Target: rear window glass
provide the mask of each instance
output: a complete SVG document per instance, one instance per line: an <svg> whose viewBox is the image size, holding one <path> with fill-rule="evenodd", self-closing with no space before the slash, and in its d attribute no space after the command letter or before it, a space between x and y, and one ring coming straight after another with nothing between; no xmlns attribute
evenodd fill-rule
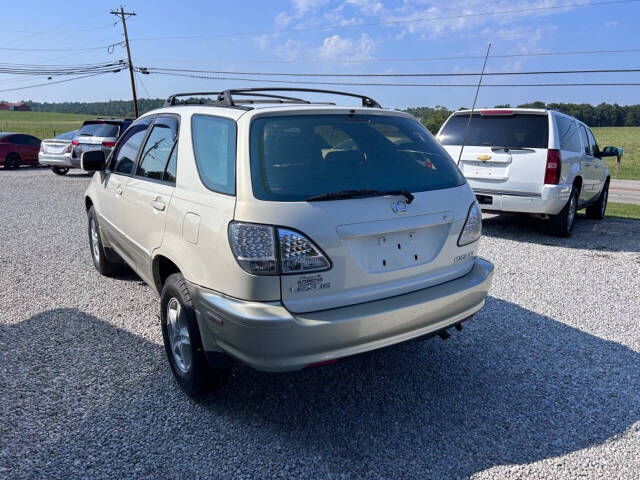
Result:
<svg viewBox="0 0 640 480"><path fill-rule="evenodd" d="M66 132L59 135L55 137L56 139L67 140L71 140L75 137L78 132L77 130L73 130L73 131Z"/></svg>
<svg viewBox="0 0 640 480"><path fill-rule="evenodd" d="M547 148L548 138L548 115L517 114L504 116L474 114L469 125L465 145L470 146L497 146L513 148ZM447 121L439 135L438 138L443 145L462 145L469 120L469 115L454 115Z"/></svg>
<svg viewBox="0 0 640 480"><path fill-rule="evenodd" d="M119 127L118 125L103 123L91 123L83 125L78 134L80 136L112 137L118 137Z"/></svg>
<svg viewBox="0 0 640 480"><path fill-rule="evenodd" d="M446 152L420 124L408 118L378 115L304 115L258 118L251 123L251 175L254 196L259 199L278 201L303 201L312 196L351 189L370 189L384 191L404 189L413 192L441 189L462 185L465 180Z"/></svg>

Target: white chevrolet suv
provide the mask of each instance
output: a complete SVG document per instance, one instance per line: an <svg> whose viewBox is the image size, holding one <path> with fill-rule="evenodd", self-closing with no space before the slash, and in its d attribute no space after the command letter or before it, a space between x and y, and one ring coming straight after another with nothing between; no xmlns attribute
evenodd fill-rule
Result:
<svg viewBox="0 0 640 480"><path fill-rule="evenodd" d="M401 112L383 109L371 98L337 92L314 91L358 97L363 106L347 107L314 103L280 94L279 89L250 89L170 97L165 107L138 118L122 136L107 159L101 150L82 153L82 168L96 172L85 196L90 244L94 266L103 274L113 273L123 260L160 295L162 331L169 363L179 384L193 396L221 385L227 378L231 359L264 371L289 371L322 364L419 337L448 336L447 329L460 326L483 306L493 275L493 264L477 257L482 215L470 187L447 153L413 117ZM216 95L208 103L203 96Z"/></svg>
<svg viewBox="0 0 640 480"><path fill-rule="evenodd" d="M497 212L520 212L549 217L552 232L560 236L569 236L572 230L577 210L585 207L588 218L602 219L605 213L610 177L605 157L619 155L619 149L608 146L601 152L589 127L576 119L553 110L516 108L512 109L491 109L475 111L461 110L451 115L443 125L436 137L456 162L470 184L483 210Z"/></svg>

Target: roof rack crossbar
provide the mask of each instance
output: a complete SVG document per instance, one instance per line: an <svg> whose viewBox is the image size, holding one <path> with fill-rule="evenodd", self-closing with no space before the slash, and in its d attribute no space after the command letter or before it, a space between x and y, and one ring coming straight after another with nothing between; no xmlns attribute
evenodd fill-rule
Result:
<svg viewBox="0 0 640 480"><path fill-rule="evenodd" d="M250 103L246 100L234 99L233 96L248 96L250 95L274 99L286 100L286 103L303 103L310 104L312 102L298 98L257 92L300 92L319 93L352 97L361 99L363 107L378 108L382 108L380 104L375 100L367 96L353 93L329 90L305 88L285 87L263 87L259 88L252 88L232 89L216 92L201 92L179 93L169 96L164 106L175 105L177 97L191 97L216 96L216 101L210 102L217 105L234 107L238 103ZM197 103L204 103L200 101Z"/></svg>

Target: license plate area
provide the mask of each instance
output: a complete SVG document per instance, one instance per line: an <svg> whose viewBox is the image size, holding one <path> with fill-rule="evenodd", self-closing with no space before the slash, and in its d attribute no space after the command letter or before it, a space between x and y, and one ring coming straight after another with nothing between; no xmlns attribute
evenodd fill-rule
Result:
<svg viewBox="0 0 640 480"><path fill-rule="evenodd" d="M463 168L463 174L468 178L477 178L488 179L503 180L508 178L508 174L509 164L495 162L465 161Z"/></svg>

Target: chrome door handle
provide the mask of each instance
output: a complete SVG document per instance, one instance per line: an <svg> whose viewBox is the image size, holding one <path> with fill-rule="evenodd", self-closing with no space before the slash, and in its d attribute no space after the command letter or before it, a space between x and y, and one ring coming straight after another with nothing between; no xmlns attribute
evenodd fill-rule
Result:
<svg viewBox="0 0 640 480"><path fill-rule="evenodd" d="M123 190L122 186L119 185L115 187L115 191L117 195L122 195L123 191Z"/></svg>
<svg viewBox="0 0 640 480"><path fill-rule="evenodd" d="M163 202L157 199L153 201L152 200L151 204L154 209L160 211L164 211L166 206Z"/></svg>

